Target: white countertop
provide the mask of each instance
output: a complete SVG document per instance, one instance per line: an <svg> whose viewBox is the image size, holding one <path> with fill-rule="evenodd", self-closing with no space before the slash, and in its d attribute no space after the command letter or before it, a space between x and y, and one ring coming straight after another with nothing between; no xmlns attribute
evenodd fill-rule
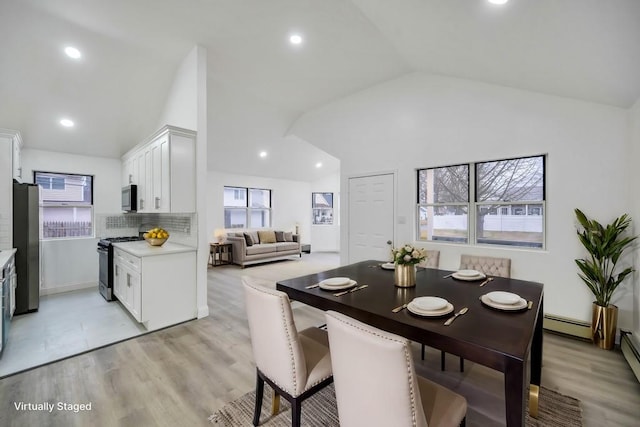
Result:
<svg viewBox="0 0 640 427"><path fill-rule="evenodd" d="M186 252L195 252L196 248L166 241L162 246L152 246L145 241L136 241L132 242L111 243L113 246L129 253L137 257L141 257L163 255Z"/></svg>
<svg viewBox="0 0 640 427"><path fill-rule="evenodd" d="M4 267L7 263L13 254L15 254L16 250L15 248L11 249L5 250L0 251L0 269Z"/></svg>

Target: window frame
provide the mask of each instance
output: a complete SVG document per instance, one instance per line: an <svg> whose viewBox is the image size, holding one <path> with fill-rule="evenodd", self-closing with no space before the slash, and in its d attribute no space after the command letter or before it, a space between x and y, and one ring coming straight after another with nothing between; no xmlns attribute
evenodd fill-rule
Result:
<svg viewBox="0 0 640 427"><path fill-rule="evenodd" d="M334 192L312 192L312 225L325 226L329 225L334 225ZM315 194L320 194L324 195L331 194L331 200L330 207L315 207ZM329 211L331 214L331 218L330 222L316 222L316 217L315 212L316 210L325 211Z"/></svg>
<svg viewBox="0 0 640 427"><path fill-rule="evenodd" d="M273 223L273 190L265 188L255 187L248 187L229 185L223 185L223 215L225 228L230 229L236 228L257 229L264 229L271 228ZM226 215L227 209L232 210L244 210L245 214L245 227L228 227L226 221ZM229 206L225 205L225 199L224 194L227 189L232 190L234 192L233 196L234 200L239 200L237 197L237 190L244 190L245 196L245 206ZM268 203L269 207L251 207L251 190L266 191L268 192ZM251 222L252 218L252 212L257 212L268 211L268 224L264 226L253 226Z"/></svg>
<svg viewBox="0 0 640 427"><path fill-rule="evenodd" d="M468 245L520 249L546 250L547 239L546 234L547 208L546 204L547 154L536 154L502 159L481 161L441 166L421 168L416 169L416 208L415 212L416 218L415 222L416 228L415 236L417 241ZM467 210L467 242L455 241L426 239L421 237L420 220L420 211L422 207L449 206L457 205L457 203L420 203L420 172L425 170L452 167L468 165L469 176L468 185L469 199ZM531 200L527 199L510 201L478 201L478 165L488 163L525 159L542 158L542 175L541 179L542 189L541 200ZM484 205L497 206L496 214L507 207L512 215L512 207L518 205L523 207L523 216L533 216L541 218L541 236L542 242L538 244L532 242L527 244L525 240L519 240L517 244L483 242L478 236L476 223L478 215L478 208ZM529 213L533 205L542 212L538 214ZM465 205L463 202L458 205Z"/></svg>
<svg viewBox="0 0 640 427"><path fill-rule="evenodd" d="M34 185L38 185L40 193L44 190L38 182L39 175L51 175L61 177L66 181L66 177L75 176L90 178L90 199L88 202L60 201L45 200L40 195L39 208L42 212L39 216L40 239L44 241L52 240L73 239L91 239L95 238L95 189L95 175L90 174L59 172L55 172L39 170L32 171ZM66 235L62 236L44 236L44 210L48 208L59 209L89 209L90 215L90 233L85 235L73 236ZM53 185L48 189L56 190ZM52 185L55 177L51 177Z"/></svg>

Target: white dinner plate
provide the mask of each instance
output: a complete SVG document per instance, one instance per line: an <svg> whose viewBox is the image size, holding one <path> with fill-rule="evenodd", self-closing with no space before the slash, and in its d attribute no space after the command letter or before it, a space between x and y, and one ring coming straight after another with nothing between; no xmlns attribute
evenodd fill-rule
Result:
<svg viewBox="0 0 640 427"><path fill-rule="evenodd" d="M526 300L522 298L515 304L500 304L493 301L485 294L480 297L481 301L486 305L493 308L506 311L516 311L526 309L528 304Z"/></svg>
<svg viewBox="0 0 640 427"><path fill-rule="evenodd" d="M381 264L381 268L383 269L390 270L395 270L395 264L393 263L388 262L388 263Z"/></svg>
<svg viewBox="0 0 640 427"><path fill-rule="evenodd" d="M448 303L444 308L438 310L430 311L425 311L414 305L412 300L407 306L407 310L414 314L425 317L437 317L446 315L453 312L454 308L452 304Z"/></svg>
<svg viewBox="0 0 640 427"><path fill-rule="evenodd" d="M418 297L413 299L412 302L413 305L423 311L432 311L441 310L447 306L448 302L446 299L438 297L428 296Z"/></svg>
<svg viewBox="0 0 640 427"><path fill-rule="evenodd" d="M459 280L468 281L475 281L482 280L486 278L486 275L483 274L478 272L478 274L473 276L465 275L461 275L457 272L456 272L452 274L452 277Z"/></svg>
<svg viewBox="0 0 640 427"><path fill-rule="evenodd" d="M342 286L349 283L351 279L347 277L334 277L332 278L325 279L320 282L320 283L325 285L326 286Z"/></svg>
<svg viewBox="0 0 640 427"><path fill-rule="evenodd" d="M354 280L349 280L349 282L345 284L341 285L328 286L322 282L319 283L319 288L325 290L332 291L348 289L354 287L358 283Z"/></svg>
<svg viewBox="0 0 640 427"><path fill-rule="evenodd" d="M492 302L505 305L511 305L520 302L521 298L519 295L513 293L502 291L494 291L487 294L487 296Z"/></svg>
<svg viewBox="0 0 640 427"><path fill-rule="evenodd" d="M482 275L482 273L476 270L464 269L462 270L460 270L456 271L456 274L460 276L467 277L476 277Z"/></svg>

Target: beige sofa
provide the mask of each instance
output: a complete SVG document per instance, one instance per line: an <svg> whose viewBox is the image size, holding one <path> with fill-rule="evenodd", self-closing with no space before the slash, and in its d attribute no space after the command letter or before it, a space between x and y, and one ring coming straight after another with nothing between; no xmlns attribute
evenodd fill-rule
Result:
<svg viewBox="0 0 640 427"><path fill-rule="evenodd" d="M243 266L276 260L285 259L293 255L297 255L301 257L301 246L299 240L298 235L272 230L260 230L256 231L232 232L227 234L227 242L232 244L233 263Z"/></svg>

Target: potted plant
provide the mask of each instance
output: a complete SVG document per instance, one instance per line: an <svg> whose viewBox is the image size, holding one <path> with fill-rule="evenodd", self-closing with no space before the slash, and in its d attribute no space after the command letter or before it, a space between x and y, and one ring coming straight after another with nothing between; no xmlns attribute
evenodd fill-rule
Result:
<svg viewBox="0 0 640 427"><path fill-rule="evenodd" d="M415 277L416 275L416 265L427 258L425 249L421 248L417 248L407 244L399 248L393 248L392 253L395 266L394 278L395 280L395 285L399 287L411 287L416 285Z"/></svg>
<svg viewBox="0 0 640 427"><path fill-rule="evenodd" d="M617 323L618 307L610 303L615 290L626 277L634 271L633 267L628 267L621 271L616 273L616 265L623 253L638 236L623 236L632 221L628 214L623 214L605 227L595 220L590 220L580 209L574 209L577 219L581 227L577 232L580 241L589 254L589 258L575 260L580 271L578 275L588 287L595 297L592 307L592 322L591 329L593 342L601 348L610 349L614 348Z"/></svg>

